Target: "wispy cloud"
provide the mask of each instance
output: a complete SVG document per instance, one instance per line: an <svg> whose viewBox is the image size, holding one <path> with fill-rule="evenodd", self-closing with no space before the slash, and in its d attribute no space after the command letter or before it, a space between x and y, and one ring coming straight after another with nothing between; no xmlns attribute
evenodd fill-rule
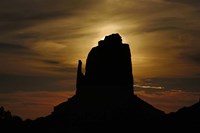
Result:
<svg viewBox="0 0 200 133"><path fill-rule="evenodd" d="M38 54L32 50L28 47L18 44L4 43L0 43L0 52L1 52L0 54L2 55L4 54L18 56L18 55L29 56L39 56L39 54Z"/></svg>
<svg viewBox="0 0 200 133"><path fill-rule="evenodd" d="M173 3L178 3L185 4L197 7L199 7L200 3L200 1L198 0L165 0Z"/></svg>
<svg viewBox="0 0 200 133"><path fill-rule="evenodd" d="M54 19L57 19L61 17L70 17L82 12L89 8L93 8L95 5L97 3L90 0L75 0L71 1L67 0L68 1L62 0L56 0L58 1L50 0L44 0L42 1L38 0L30 1L22 0L18 0L10 2L5 0L2 0L1 3L0 14L1 23L0 27L4 29L3 31L10 30L18 29L26 27L37 24L39 24L38 22ZM9 27L9 29L4 28L3 26Z"/></svg>
<svg viewBox="0 0 200 133"><path fill-rule="evenodd" d="M156 86L142 85L135 85L133 86L138 88L145 89L150 89L161 90L165 88L160 86Z"/></svg>
<svg viewBox="0 0 200 133"><path fill-rule="evenodd" d="M150 92L153 93L169 91L174 90L178 91L181 90L185 92L190 92L194 93L196 92L200 92L200 87L199 83L200 79L198 76L193 76L195 77L186 77L188 78L177 77L163 78L165 77L150 78L142 79L136 83L135 88L137 90L143 90L150 93Z"/></svg>
<svg viewBox="0 0 200 133"><path fill-rule="evenodd" d="M26 92L37 91L50 91L54 92L64 90L75 90L75 84L74 80L75 78L75 74L67 75L65 76L67 77L55 76L33 76L23 75L5 74L0 74L0 93L2 92L13 93L11 92L22 91ZM63 82L64 81L66 82Z"/></svg>

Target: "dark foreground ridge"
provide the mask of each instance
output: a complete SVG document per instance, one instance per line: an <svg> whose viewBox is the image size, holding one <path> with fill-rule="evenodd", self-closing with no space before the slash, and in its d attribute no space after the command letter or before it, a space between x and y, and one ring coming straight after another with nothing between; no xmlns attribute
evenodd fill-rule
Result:
<svg viewBox="0 0 200 133"><path fill-rule="evenodd" d="M10 124L2 118L0 122L4 124L4 129L8 126L7 130L11 129L11 127L22 132L48 132L55 133L70 132L74 133L91 132L125 132L148 131L160 132L165 131L172 131L176 130L183 131L187 130L192 131L199 131L200 121L200 102L197 103L189 107L181 109L174 113L166 114L163 111L159 110L141 99L134 94L134 89L133 87L134 83L132 71L131 55L129 45L122 43L122 37L118 34L110 34L112 35L106 36L104 40L100 40L98 46L92 48L88 55L86 63L85 74L82 73L82 63L79 59L77 74L76 94L65 102L62 103L55 107L52 113L45 117L41 117L35 120L28 120L24 121L15 118L17 122L12 122L15 124Z"/></svg>

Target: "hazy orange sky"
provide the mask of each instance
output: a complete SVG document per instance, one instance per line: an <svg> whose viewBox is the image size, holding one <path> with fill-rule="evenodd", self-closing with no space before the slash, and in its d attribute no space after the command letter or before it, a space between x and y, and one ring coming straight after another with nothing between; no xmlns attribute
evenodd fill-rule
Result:
<svg viewBox="0 0 200 133"><path fill-rule="evenodd" d="M54 106L65 101L75 93L75 85L77 61L81 59L84 65L88 53L92 47L97 45L97 42L105 36L117 32L121 34L124 43L129 43L132 54L133 73L135 81L135 93L141 98L156 107L166 112L175 111L181 107L190 105L198 101L200 97L200 8L200 0L98 0L31 0L0 0L0 59L1 63L0 68L0 106L3 106L14 114L20 116L24 119L30 118L34 119L38 117L48 115L52 111Z"/></svg>

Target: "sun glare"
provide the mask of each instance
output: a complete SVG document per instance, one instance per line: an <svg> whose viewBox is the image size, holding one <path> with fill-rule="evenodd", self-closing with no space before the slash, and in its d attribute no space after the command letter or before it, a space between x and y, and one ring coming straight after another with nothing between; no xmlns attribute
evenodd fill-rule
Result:
<svg viewBox="0 0 200 133"><path fill-rule="evenodd" d="M104 39L105 36L113 33L119 33L120 29L121 28L117 25L111 24L107 24L109 25L102 26L99 30L99 35L100 37L98 38Z"/></svg>

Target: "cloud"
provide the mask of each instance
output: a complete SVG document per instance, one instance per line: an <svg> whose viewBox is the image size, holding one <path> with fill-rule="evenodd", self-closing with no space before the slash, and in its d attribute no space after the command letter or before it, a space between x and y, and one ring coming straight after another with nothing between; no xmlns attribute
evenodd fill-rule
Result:
<svg viewBox="0 0 200 133"><path fill-rule="evenodd" d="M0 3L0 20L1 20L0 24L1 32L6 32L19 29L28 27L37 24L42 23L40 22L49 20L48 21L53 19L57 19L65 17L69 17L73 16L73 17L77 14L81 14L88 9L91 9L98 3L90 0L72 0L74 1L66 0L56 0L58 1L52 0L41 0L43 1L37 0L32 1L22 0L17 0L10 2L11 1L2 0Z"/></svg>
<svg viewBox="0 0 200 133"><path fill-rule="evenodd" d="M156 86L144 85L134 85L134 87L144 89L150 89L161 90L165 88L160 86Z"/></svg>
<svg viewBox="0 0 200 133"><path fill-rule="evenodd" d="M200 83L199 85L200 78L198 77L184 77L186 78L178 77L171 77L169 78L150 78L142 79L136 84L140 84L138 85L136 85L136 91L141 90L142 90L150 94L163 92L168 91L179 91L195 93L195 92L199 93L200 91ZM145 89L148 88L150 89Z"/></svg>
<svg viewBox="0 0 200 133"><path fill-rule="evenodd" d="M97 4L97 2L94 2L90 0L75 0L71 1L67 0L56 0L58 1L50 0L41 0L43 1L37 0L32 1L22 0L18 0L10 2L6 1L7 0L2 0L1 3L1 8L0 10L1 14L1 18L4 18L4 20L17 21L24 20L26 21L35 20L54 19L58 17L68 16L74 15L77 13L81 13L81 11L85 10L90 7L91 8ZM11 10L6 10L9 9Z"/></svg>
<svg viewBox="0 0 200 133"><path fill-rule="evenodd" d="M143 33L159 32L168 31L176 31L183 30L183 25L185 25L184 19L182 18L177 17L173 17L161 16L163 17L153 18L149 19L151 20L146 20L146 22L143 22L142 26L138 27L138 29L136 29L140 34Z"/></svg>
<svg viewBox="0 0 200 133"><path fill-rule="evenodd" d="M0 43L0 52L3 53L1 52L9 53L18 52L18 54L21 52L25 53L23 52L28 51L30 52L32 50L27 47L21 45L15 44L4 43Z"/></svg>
<svg viewBox="0 0 200 133"><path fill-rule="evenodd" d="M63 75L68 74L74 75L76 72L77 68L73 66L67 65L68 66L61 65L63 64L48 63L46 64L49 66L44 66L38 67L39 70L44 71L49 71L54 72L59 74L59 73ZM61 77L63 77L62 75Z"/></svg>
<svg viewBox="0 0 200 133"><path fill-rule="evenodd" d="M52 91L69 90L75 90L75 83L74 78L75 76L70 75L65 77L53 76L55 77L47 76L33 76L23 75L5 74L0 74L0 92L10 92L10 93L18 91L28 91L26 92L35 91ZM65 83L64 83L60 81L65 81Z"/></svg>
<svg viewBox="0 0 200 133"><path fill-rule="evenodd" d="M26 39L24 40L29 39L40 38L41 34L32 32L30 33L19 33L15 35L16 38L20 40L23 40Z"/></svg>
<svg viewBox="0 0 200 133"><path fill-rule="evenodd" d="M14 93L18 91L30 92L33 91L51 91L55 92L63 90L75 90L75 82L76 66L69 64L68 64L63 63L63 61L50 58L46 57L34 50L26 46L17 44L5 43L0 43L1 60L0 73L0 93Z"/></svg>
<svg viewBox="0 0 200 133"><path fill-rule="evenodd" d="M22 55L27 56L33 56L38 57L39 55L39 54L27 47L22 45L17 44L5 43L0 43L0 50L1 54L0 52L1 55L4 54L17 56L15 55L19 56L20 55L24 56Z"/></svg>
<svg viewBox="0 0 200 133"><path fill-rule="evenodd" d="M38 63L43 57L37 52L33 50L29 47L20 44L6 43L0 43L0 58L1 60L0 73L21 73L22 75L26 73L26 74L30 74L33 69L34 64Z"/></svg>
<svg viewBox="0 0 200 133"><path fill-rule="evenodd" d="M197 7L199 7L200 3L200 1L198 0L165 0L173 3L180 3L189 5Z"/></svg>
<svg viewBox="0 0 200 133"><path fill-rule="evenodd" d="M183 57L192 62L198 65L200 65L200 53L196 51L197 52L192 53L188 53L182 54Z"/></svg>
<svg viewBox="0 0 200 133"><path fill-rule="evenodd" d="M43 62L48 64L55 65L59 65L61 63L59 61L51 60L42 60Z"/></svg>
<svg viewBox="0 0 200 133"><path fill-rule="evenodd" d="M21 45L13 44L4 43L0 43L0 48L1 52L4 52L6 50L7 53L7 50L28 50L28 48Z"/></svg>
<svg viewBox="0 0 200 133"><path fill-rule="evenodd" d="M74 73L76 73L76 66L69 63L64 63L64 61L57 58L51 58L41 52L34 50L34 49L24 45L20 44L4 43L0 43L0 52L1 57L0 58L1 60L0 73L9 74L20 75L24 75L28 76L33 75L37 76L38 75L46 76L46 77L54 75L56 77L65 77L63 76L71 72L70 77ZM51 53L53 57L57 57L59 55L59 51L55 51ZM46 49L45 47L44 52Z"/></svg>

